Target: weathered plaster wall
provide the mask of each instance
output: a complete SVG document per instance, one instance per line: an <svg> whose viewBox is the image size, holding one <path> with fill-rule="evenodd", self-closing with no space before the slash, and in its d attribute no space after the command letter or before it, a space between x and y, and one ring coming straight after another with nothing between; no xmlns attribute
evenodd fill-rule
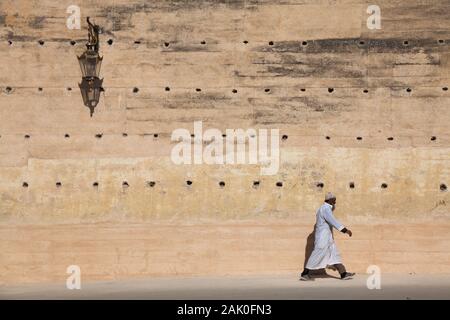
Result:
<svg viewBox="0 0 450 320"><path fill-rule="evenodd" d="M363 273L369 265L378 264L384 272L450 272L450 231L449 192L444 188L450 184L449 74L450 68L450 1L315 1L311 0L261 1L55 1L0 1L0 283L48 281L65 281L67 265L78 264L87 279L108 279L144 276L222 274L279 273L301 270L307 238L313 229L315 211L329 189L338 195L336 215L355 232L352 238L335 235L348 268ZM171 133L175 128L193 129L193 122L202 120L204 128L280 128L281 164L277 176L261 176L259 165L205 165L177 166L170 161ZM91 119L77 87L81 77L76 55L82 53L87 35L85 16L90 16L105 29L101 37L105 94ZM67 7L74 4L81 6L82 30L66 29ZM368 4L381 6L382 30L369 30L366 26Z"/></svg>

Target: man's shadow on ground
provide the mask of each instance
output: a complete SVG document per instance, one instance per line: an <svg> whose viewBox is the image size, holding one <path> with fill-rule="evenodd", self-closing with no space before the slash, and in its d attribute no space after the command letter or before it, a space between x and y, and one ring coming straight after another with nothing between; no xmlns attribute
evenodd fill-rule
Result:
<svg viewBox="0 0 450 320"><path fill-rule="evenodd" d="M315 234L315 226L314 224L313 231L308 235L305 250L305 257L303 267L305 267L308 260L314 248ZM339 279L341 278L328 274L327 273L325 267L324 269L312 270L310 271L310 275L314 277L315 278L332 278ZM334 271L338 271L332 266L328 266L327 268Z"/></svg>

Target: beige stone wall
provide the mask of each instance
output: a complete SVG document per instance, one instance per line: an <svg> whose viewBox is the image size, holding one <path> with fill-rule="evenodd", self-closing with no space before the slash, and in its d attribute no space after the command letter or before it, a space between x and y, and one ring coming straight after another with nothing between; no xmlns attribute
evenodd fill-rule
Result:
<svg viewBox="0 0 450 320"><path fill-rule="evenodd" d="M378 264L384 272L450 272L450 193L440 187L450 187L450 92L444 89L450 86L450 3L445 1L315 1L311 0L255 1L61 1L1 0L0 9L0 283L64 281L67 265L78 264L87 279L110 279L149 276L272 273L293 272L302 268L307 240L313 228L315 212L327 190L338 194L336 216L355 232L352 238L335 235L348 268L363 273L370 264ZM288 138L280 141L280 170L275 176L261 176L259 165L174 165L170 160L172 130L179 128L193 129L193 122L202 120L204 128L275 128ZM83 105L78 85L81 76L76 56L82 53L87 36L86 15L103 27L100 50L104 58L101 72L106 90L92 119ZM81 7L82 30L68 30L66 8L73 3ZM369 30L366 25L368 4L381 6L382 30ZM253 181L261 181L258 188L253 188Z"/></svg>

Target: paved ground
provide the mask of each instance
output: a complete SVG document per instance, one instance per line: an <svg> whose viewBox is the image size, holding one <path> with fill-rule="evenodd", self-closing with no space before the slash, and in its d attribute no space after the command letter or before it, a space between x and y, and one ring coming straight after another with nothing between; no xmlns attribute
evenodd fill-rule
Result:
<svg viewBox="0 0 450 320"><path fill-rule="evenodd" d="M300 282L296 274L286 276L213 277L191 278L164 278L108 282L82 283L81 290L69 290L65 288L65 284L8 286L0 286L0 299L7 299L450 299L450 275L436 275L432 276L418 275L381 275L381 289L369 290L366 285L368 275L358 275L352 280L344 281L329 277L321 277L312 282Z"/></svg>

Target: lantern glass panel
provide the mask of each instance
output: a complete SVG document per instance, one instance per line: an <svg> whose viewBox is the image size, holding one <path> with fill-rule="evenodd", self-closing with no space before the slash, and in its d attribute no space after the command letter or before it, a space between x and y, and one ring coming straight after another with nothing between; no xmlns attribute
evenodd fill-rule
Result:
<svg viewBox="0 0 450 320"><path fill-rule="evenodd" d="M102 90L102 85L103 79L100 79L95 77L93 78L83 78L82 82L79 86L81 91L82 96L84 105L91 108L91 107L95 107L98 103L99 102L100 94Z"/></svg>
<svg viewBox="0 0 450 320"><path fill-rule="evenodd" d="M88 51L90 50L86 51L80 56L78 58L83 77L99 77L100 72L101 64L103 58L98 55L99 54L94 51Z"/></svg>

